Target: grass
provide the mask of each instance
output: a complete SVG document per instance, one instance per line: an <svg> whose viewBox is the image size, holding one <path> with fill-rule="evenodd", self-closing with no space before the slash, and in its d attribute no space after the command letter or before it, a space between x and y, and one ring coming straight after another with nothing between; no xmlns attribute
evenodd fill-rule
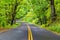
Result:
<svg viewBox="0 0 60 40"><path fill-rule="evenodd" d="M60 35L60 20L56 20L55 22L50 25L51 26L45 27L45 28L56 33L59 33Z"/></svg>
<svg viewBox="0 0 60 40"><path fill-rule="evenodd" d="M55 23L51 25L52 26L47 27L48 29L55 32L60 33L60 23Z"/></svg>
<svg viewBox="0 0 60 40"><path fill-rule="evenodd" d="M0 27L0 32L5 32L9 30L9 29L16 28L21 24L19 23L17 23L13 25L9 25L11 24L4 26L6 27Z"/></svg>
<svg viewBox="0 0 60 40"><path fill-rule="evenodd" d="M15 28L19 26L20 24L21 23L16 23L12 25L9 25L11 24L4 26L6 27L0 27L1 28L7 28L5 29Z"/></svg>
<svg viewBox="0 0 60 40"><path fill-rule="evenodd" d="M41 24L41 27L51 31L56 33L59 34L60 34L60 20L56 20L55 22L50 25L46 27L45 27L44 23L42 26Z"/></svg>

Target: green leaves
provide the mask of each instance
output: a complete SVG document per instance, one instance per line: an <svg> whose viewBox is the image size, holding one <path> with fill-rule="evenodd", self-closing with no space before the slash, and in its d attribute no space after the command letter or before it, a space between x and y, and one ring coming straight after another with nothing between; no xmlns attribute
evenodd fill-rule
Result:
<svg viewBox="0 0 60 40"><path fill-rule="evenodd" d="M16 14L15 18L18 19L23 19L23 21L26 21L38 24L40 25L41 22L43 25L43 22L48 21L46 22L50 21L51 10L49 2L49 0L5 0L0 0L0 26L1 24L1 23L7 25L5 24L10 24L10 22L12 18L13 10L15 8L13 8L15 4L16 1L17 1L18 5L16 10ZM59 9L60 5L60 1L59 0L55 0L55 3L56 13L58 16L56 17L60 17L60 7ZM46 15L46 21L44 18ZM4 19L4 20L3 21L3 19Z"/></svg>

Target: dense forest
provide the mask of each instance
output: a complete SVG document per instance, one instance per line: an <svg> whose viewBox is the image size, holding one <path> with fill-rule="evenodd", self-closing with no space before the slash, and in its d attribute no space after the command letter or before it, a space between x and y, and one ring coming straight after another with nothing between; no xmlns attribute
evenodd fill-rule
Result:
<svg viewBox="0 0 60 40"><path fill-rule="evenodd" d="M19 20L20 18L20 21L23 21L35 24L43 27L44 28L45 28L58 32L60 32L60 0L0 0L0 27L6 27L7 25L11 25L15 24L17 19Z"/></svg>

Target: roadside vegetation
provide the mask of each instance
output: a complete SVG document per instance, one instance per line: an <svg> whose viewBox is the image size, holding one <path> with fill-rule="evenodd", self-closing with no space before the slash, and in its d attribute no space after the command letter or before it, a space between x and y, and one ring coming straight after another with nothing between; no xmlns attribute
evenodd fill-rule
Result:
<svg viewBox="0 0 60 40"><path fill-rule="evenodd" d="M47 26L48 29L55 32L60 33L60 21L57 21L53 23L48 27Z"/></svg>
<svg viewBox="0 0 60 40"><path fill-rule="evenodd" d="M11 24L4 26L0 26L0 29L5 29L3 28L7 29L19 27L19 25L22 25L20 23L16 23L12 25L9 25Z"/></svg>
<svg viewBox="0 0 60 40"><path fill-rule="evenodd" d="M20 21L23 21L35 24L41 26L43 27L41 28L47 28L47 29L55 32L60 33L60 0L0 0L0 28L12 28L13 25L13 28L17 27L16 23L17 22L15 21L20 19Z"/></svg>

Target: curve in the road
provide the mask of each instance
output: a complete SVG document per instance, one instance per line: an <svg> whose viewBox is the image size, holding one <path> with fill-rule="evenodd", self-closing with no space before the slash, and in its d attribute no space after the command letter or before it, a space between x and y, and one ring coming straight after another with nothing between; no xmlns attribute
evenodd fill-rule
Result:
<svg viewBox="0 0 60 40"><path fill-rule="evenodd" d="M32 24L30 24L22 22L21 27L19 27L15 29L9 30L9 31L2 34L0 34L0 40L28 40L28 34L27 24L28 24L28 25L31 29L33 38L33 40L60 40L60 36L53 33L47 30L40 28L39 28L36 26Z"/></svg>
<svg viewBox="0 0 60 40"><path fill-rule="evenodd" d="M34 40L60 40L60 35L55 34L47 30L40 28L39 28L36 26L32 24L29 24L30 27L32 31L33 37Z"/></svg>

